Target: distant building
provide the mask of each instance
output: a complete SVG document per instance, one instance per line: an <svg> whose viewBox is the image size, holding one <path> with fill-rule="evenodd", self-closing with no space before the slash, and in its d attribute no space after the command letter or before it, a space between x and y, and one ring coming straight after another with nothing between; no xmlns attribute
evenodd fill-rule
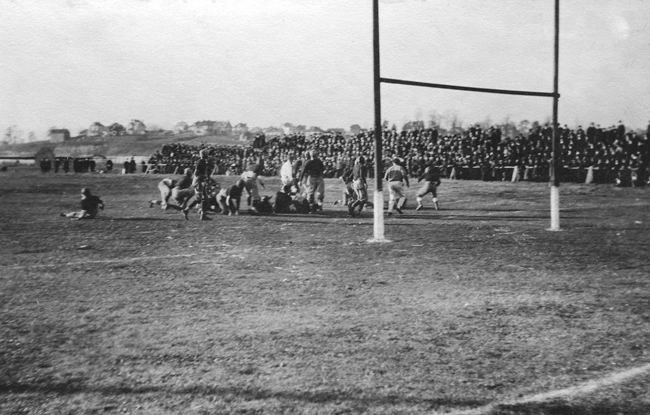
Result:
<svg viewBox="0 0 650 415"><path fill-rule="evenodd" d="M101 136L106 130L106 127L102 125L102 124L98 122L93 122L87 130L86 136L91 137Z"/></svg>
<svg viewBox="0 0 650 415"><path fill-rule="evenodd" d="M249 132L249 129L245 123L239 123L232 128L232 134L239 137Z"/></svg>
<svg viewBox="0 0 650 415"><path fill-rule="evenodd" d="M194 134L202 136L209 135L214 135L215 121L202 120L204 121L198 121L191 125L189 128Z"/></svg>
<svg viewBox="0 0 650 415"><path fill-rule="evenodd" d="M126 132L126 128L122 125L118 123L112 123L107 129L107 135L112 136L120 136L125 134Z"/></svg>
<svg viewBox="0 0 650 415"><path fill-rule="evenodd" d="M410 121L403 126L402 131L404 131L421 130L425 128L425 126L424 121Z"/></svg>
<svg viewBox="0 0 650 415"><path fill-rule="evenodd" d="M362 129L358 124L353 124L355 125L350 126L350 132L355 135L361 133Z"/></svg>
<svg viewBox="0 0 650 415"><path fill-rule="evenodd" d="M205 136L210 135L231 136L233 128L229 121L215 121L205 120L203 121L198 121L191 125L188 129L198 135Z"/></svg>
<svg viewBox="0 0 650 415"><path fill-rule="evenodd" d="M70 134L69 130L65 129L51 129L48 133L49 138L50 142L62 142L70 139Z"/></svg>
<svg viewBox="0 0 650 415"><path fill-rule="evenodd" d="M175 125L173 129L174 133L178 133L179 134L187 132L189 128L188 124L182 121Z"/></svg>
<svg viewBox="0 0 650 415"><path fill-rule="evenodd" d="M306 130L305 131L305 135L310 136L312 136L317 134L321 134L325 131L320 128L316 126L313 126Z"/></svg>
<svg viewBox="0 0 650 415"><path fill-rule="evenodd" d="M281 128L272 126L265 129L264 129L263 133L267 138L278 137L282 137L284 134L284 130Z"/></svg>
<svg viewBox="0 0 650 415"><path fill-rule="evenodd" d="M326 131L334 135L344 135L345 133L345 129L341 128L330 128Z"/></svg>
<svg viewBox="0 0 650 415"><path fill-rule="evenodd" d="M136 119L132 119L129 123L126 128L126 131L128 135L142 135L146 134L146 128L145 124L141 121Z"/></svg>
<svg viewBox="0 0 650 415"><path fill-rule="evenodd" d="M293 124L289 123L283 123L281 127L283 130L285 135L288 135L293 134L296 132L296 128Z"/></svg>
<svg viewBox="0 0 650 415"><path fill-rule="evenodd" d="M230 136L232 135L232 131L233 129L231 123L228 121L217 121L219 122L215 122L214 129L214 131L216 135L225 136Z"/></svg>

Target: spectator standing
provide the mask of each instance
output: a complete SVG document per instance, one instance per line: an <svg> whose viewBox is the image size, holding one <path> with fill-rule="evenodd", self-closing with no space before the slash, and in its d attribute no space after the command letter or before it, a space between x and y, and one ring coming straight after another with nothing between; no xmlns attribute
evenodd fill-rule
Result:
<svg viewBox="0 0 650 415"><path fill-rule="evenodd" d="M129 163L129 173L136 173L136 163L134 157L132 157Z"/></svg>

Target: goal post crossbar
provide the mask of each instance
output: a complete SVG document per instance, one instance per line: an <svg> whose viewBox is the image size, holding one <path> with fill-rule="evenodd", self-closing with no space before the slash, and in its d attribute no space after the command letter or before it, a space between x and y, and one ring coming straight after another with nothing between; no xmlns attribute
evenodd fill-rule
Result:
<svg viewBox="0 0 650 415"><path fill-rule="evenodd" d="M512 90L498 89L471 87L445 84L429 83L382 77L378 80L382 83L386 83L431 88L456 90L476 92L513 95L548 97L559 97L560 95L553 92L542 92L530 91Z"/></svg>

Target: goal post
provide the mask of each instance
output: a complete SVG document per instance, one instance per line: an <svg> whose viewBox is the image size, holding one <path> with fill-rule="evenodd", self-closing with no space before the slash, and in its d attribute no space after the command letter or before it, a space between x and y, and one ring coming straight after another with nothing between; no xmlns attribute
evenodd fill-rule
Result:
<svg viewBox="0 0 650 415"><path fill-rule="evenodd" d="M420 82L390 78L382 78L380 68L379 17L379 0L373 0L373 42L374 108L374 140L375 150L374 154L375 164L374 171L375 175L374 210L374 237L368 242L389 242L384 235L383 200L383 191L382 187L383 171L382 141L383 135L381 116L381 83L387 83L412 86L485 93L547 97L553 98L552 154L552 159L550 165L550 183L551 191L550 200L551 224L549 231L560 231L559 204L559 171L561 167L559 138L558 133L558 103L560 95L558 87L559 71L559 0L555 0L554 39L554 75L553 92L546 92L498 89Z"/></svg>

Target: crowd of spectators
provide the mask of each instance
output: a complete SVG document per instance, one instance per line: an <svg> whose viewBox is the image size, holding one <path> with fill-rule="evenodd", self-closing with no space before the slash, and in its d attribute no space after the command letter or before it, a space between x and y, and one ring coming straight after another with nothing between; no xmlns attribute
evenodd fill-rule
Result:
<svg viewBox="0 0 650 415"><path fill-rule="evenodd" d="M476 126L451 134L439 134L437 129L417 129L399 132L394 129L383 130L383 147L384 163L396 156L402 158L411 177L419 177L429 164L439 167L443 177L449 178L492 181L515 180L548 181L549 167L552 156L552 126L535 125L527 134L506 135L496 126L485 128ZM311 136L297 134L272 138L256 137L254 145L242 146L168 144L151 157L150 164L157 165L157 171L165 173L180 173L187 167L192 168L197 161L199 150L207 148L217 163L214 174L238 174L248 165L263 159L265 176L277 175L281 166L289 157L293 159L304 158L308 149L318 150L325 165L325 177L339 177L346 165L352 165L355 158L361 155L365 157L370 175L374 172L374 139L372 130L349 136L327 133ZM644 135L627 130L622 124L605 128L591 124L586 130L581 127L570 129L566 125L558 128L560 151L560 181L583 182L589 166L597 176L595 181L612 183L637 179L647 181L650 156L649 131Z"/></svg>

